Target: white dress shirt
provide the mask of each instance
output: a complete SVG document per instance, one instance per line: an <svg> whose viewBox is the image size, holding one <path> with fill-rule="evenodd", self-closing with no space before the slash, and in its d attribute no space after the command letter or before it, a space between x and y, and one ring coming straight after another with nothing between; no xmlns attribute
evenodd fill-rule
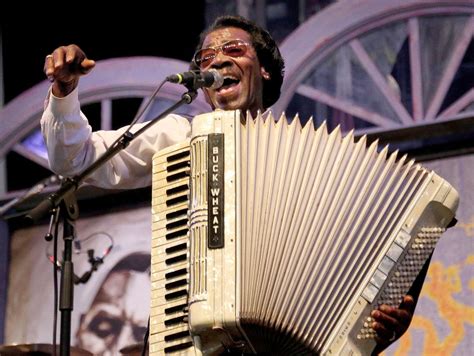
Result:
<svg viewBox="0 0 474 356"><path fill-rule="evenodd" d="M72 176L80 173L99 158L115 140L125 131L126 127L113 131L99 131L93 132L85 115L81 112L78 96L78 88L62 99L55 96L50 91L45 102L45 108L41 121L41 128L47 146L50 168L56 173L63 176ZM130 143L128 147L117 154L86 178L84 182L98 187L124 189L143 187L151 184L153 154L166 147L183 141L190 136L190 123L188 119L180 115L170 114L153 125ZM140 123L133 126L132 133L137 131L147 123Z"/></svg>

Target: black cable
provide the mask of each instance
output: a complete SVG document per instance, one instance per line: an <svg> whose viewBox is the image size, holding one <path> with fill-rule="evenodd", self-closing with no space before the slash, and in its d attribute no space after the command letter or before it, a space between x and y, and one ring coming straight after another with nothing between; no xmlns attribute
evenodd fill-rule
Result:
<svg viewBox="0 0 474 356"><path fill-rule="evenodd" d="M144 341L141 356L146 356L147 353L146 352L148 348L148 342L150 330L150 316L148 319L147 328L144 337Z"/></svg>
<svg viewBox="0 0 474 356"><path fill-rule="evenodd" d="M153 102L154 99L163 86L167 81L168 80L164 79L155 90L152 94L148 101L141 111L137 112L137 113L132 121L129 125L125 132L118 137L110 146L110 147L114 147L121 139L123 137L127 135L135 124L138 122L145 113L148 108Z"/></svg>

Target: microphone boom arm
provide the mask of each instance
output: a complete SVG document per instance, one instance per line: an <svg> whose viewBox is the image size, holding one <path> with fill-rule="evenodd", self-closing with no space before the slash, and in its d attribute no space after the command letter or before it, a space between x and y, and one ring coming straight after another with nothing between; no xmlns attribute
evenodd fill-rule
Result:
<svg viewBox="0 0 474 356"><path fill-rule="evenodd" d="M62 183L60 188L55 192L50 195L27 213L25 218L35 223L38 221L52 210L58 207L63 199L70 194L74 193L85 178L122 150L126 148L130 143L134 139L140 135L160 119L169 114L184 104L189 104L194 100L197 95L197 91L194 89L190 90L182 95L181 99L148 122L146 125L136 132L132 133L128 131L118 140L117 144L112 146L100 157L80 174L70 178L66 178Z"/></svg>
<svg viewBox="0 0 474 356"><path fill-rule="evenodd" d="M31 222L37 222L47 214L58 209L63 219L64 251L63 266L61 276L61 284L59 308L61 312L60 356L70 356L71 316L73 305L74 273L72 258L72 243L74 239L75 231L73 221L76 220L79 214L76 198L74 193L78 188L85 178L111 158L129 145L132 140L141 134L160 119L172 112L182 105L191 103L197 95L196 89L191 89L182 95L181 99L160 114L154 118L138 131L133 133L128 130L100 157L80 174L73 177L65 179L58 190L50 195L34 208L29 211L24 217ZM92 271L89 275L84 276L84 280L90 278ZM152 96L149 101L153 100L154 96ZM97 264L93 267L97 268ZM155 93L159 90L160 86Z"/></svg>

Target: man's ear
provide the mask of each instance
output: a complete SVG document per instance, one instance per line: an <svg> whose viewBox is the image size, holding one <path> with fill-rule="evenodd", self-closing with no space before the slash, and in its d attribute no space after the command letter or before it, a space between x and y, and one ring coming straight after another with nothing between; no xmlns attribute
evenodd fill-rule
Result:
<svg viewBox="0 0 474 356"><path fill-rule="evenodd" d="M265 80L270 80L271 78L271 77L270 73L266 71L266 70L262 65L260 68L261 75L264 79Z"/></svg>

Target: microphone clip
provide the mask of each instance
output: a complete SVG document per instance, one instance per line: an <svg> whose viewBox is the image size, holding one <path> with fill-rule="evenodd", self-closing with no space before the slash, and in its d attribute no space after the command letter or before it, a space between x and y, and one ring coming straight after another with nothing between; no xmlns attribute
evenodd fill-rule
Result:
<svg viewBox="0 0 474 356"><path fill-rule="evenodd" d="M85 284L89 280L91 276L94 271L97 271L99 265L103 263L103 258L94 256L94 250L90 249L87 251L88 255L88 262L90 263L91 267L91 268L80 277L79 277L75 275L74 278L74 283L77 284L81 284L81 283Z"/></svg>
<svg viewBox="0 0 474 356"><path fill-rule="evenodd" d="M200 74L198 71L189 71L189 72L177 74L179 75L183 75L183 80L184 78L184 74L188 74L187 73L191 74L192 79L190 79L183 81L184 86L190 91L193 91L206 86L206 83L204 79Z"/></svg>

